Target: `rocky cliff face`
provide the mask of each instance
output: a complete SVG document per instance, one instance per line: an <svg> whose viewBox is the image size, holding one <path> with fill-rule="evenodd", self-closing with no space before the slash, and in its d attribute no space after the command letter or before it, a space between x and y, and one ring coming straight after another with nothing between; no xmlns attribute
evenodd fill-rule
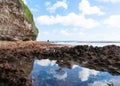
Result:
<svg viewBox="0 0 120 86"><path fill-rule="evenodd" d="M32 15L30 11L26 5L24 4L22 0L0 0L0 40L14 41L15 40L21 40L25 41L30 40L35 40L37 36L38 32L38 31L34 23Z"/></svg>

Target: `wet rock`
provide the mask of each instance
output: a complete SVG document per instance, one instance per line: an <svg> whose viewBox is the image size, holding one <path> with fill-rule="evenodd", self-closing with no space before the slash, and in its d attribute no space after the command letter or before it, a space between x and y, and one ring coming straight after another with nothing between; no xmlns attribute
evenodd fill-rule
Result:
<svg viewBox="0 0 120 86"><path fill-rule="evenodd" d="M0 86L32 86L32 82L31 84L32 80L29 76L28 78L28 75L26 75L23 69L20 69L14 68L8 63L2 63L4 64L0 64L0 77L1 75L0 80Z"/></svg>
<svg viewBox="0 0 120 86"><path fill-rule="evenodd" d="M33 62L36 57L39 57L37 56L42 54L44 50L41 48L44 46L54 46L53 44L47 43L42 43L29 41L27 42L0 42L0 86L32 86L32 80L29 76L29 75L32 70ZM41 59L41 56L39 56L40 57Z"/></svg>
<svg viewBox="0 0 120 86"><path fill-rule="evenodd" d="M71 67L73 63L80 64L82 66L94 69L101 71L107 71L113 74L120 74L118 71L120 68L119 64L120 58L120 47L118 46L112 45L108 46L100 47L86 46L88 45L83 46L79 45L81 46L77 46L66 49L67 48L62 47L62 49L58 49L62 51L58 51L60 52L56 54L59 56L62 56L57 58L57 59L53 57L54 59L58 60L58 64L63 67L64 67L73 68ZM56 53L51 53L54 54ZM63 62L60 61L62 60ZM49 54L48 55L49 57Z"/></svg>

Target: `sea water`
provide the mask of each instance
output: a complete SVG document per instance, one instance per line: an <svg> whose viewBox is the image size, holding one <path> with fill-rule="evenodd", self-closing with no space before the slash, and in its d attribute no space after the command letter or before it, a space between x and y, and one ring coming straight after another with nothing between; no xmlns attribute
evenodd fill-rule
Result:
<svg viewBox="0 0 120 86"><path fill-rule="evenodd" d="M90 45L94 46L103 47L103 46L112 45L120 46L120 42L105 42L101 41L103 42L95 41L97 42L89 41L91 42L87 41L80 41L82 42L78 41L53 41L53 43L60 44L70 45L74 46L79 45L85 45L92 46Z"/></svg>

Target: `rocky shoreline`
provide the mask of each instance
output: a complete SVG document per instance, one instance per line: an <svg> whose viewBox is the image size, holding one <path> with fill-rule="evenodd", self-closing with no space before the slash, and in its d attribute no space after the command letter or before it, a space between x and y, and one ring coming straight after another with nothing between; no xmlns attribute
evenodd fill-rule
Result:
<svg viewBox="0 0 120 86"><path fill-rule="evenodd" d="M107 71L114 75L120 75L120 46L111 45L102 47L96 47L84 45L84 46L79 45L79 46L70 47L70 46L54 44L46 42L41 42L29 41L25 42L19 41L20 42L16 41L17 42L0 42L0 82L0 86L23 86L32 86L32 80L29 76L30 71L31 72L33 64L34 59L46 59L48 58L52 60L57 60L57 63L60 65L58 66L72 68L72 65L75 64L79 65L93 69L100 71Z"/></svg>

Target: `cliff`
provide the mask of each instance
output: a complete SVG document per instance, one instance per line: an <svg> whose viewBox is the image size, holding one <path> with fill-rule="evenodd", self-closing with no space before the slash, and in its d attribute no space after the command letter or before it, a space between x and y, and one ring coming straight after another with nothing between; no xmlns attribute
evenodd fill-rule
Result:
<svg viewBox="0 0 120 86"><path fill-rule="evenodd" d="M5 40L10 41L21 40L25 41L32 40L36 40L36 38L38 34L38 30L35 25L33 19L33 17L30 11L26 5L24 4L22 0L0 0L0 40Z"/></svg>

